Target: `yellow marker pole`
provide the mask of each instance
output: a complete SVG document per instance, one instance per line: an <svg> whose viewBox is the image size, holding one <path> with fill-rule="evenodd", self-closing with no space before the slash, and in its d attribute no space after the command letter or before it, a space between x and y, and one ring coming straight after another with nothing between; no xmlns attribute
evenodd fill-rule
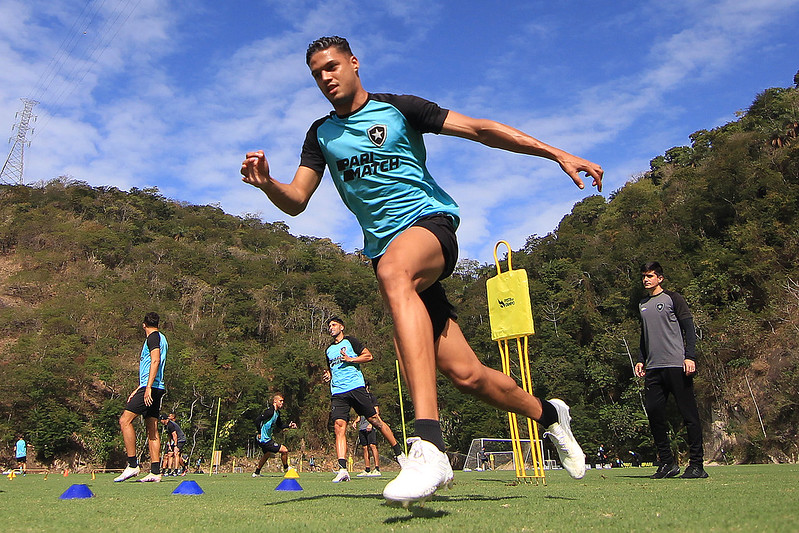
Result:
<svg viewBox="0 0 799 533"><path fill-rule="evenodd" d="M519 358L519 370L522 390L533 396L533 388L530 367L528 337L535 333L527 276L524 269L514 270L512 266L512 252L509 244L505 241L499 241L494 247L494 254L497 276L487 280L486 285L488 300L492 339L497 341L500 353L503 373L513 378L511 370L509 339L516 339L516 348ZM509 427L515 465L517 480L528 482L532 479L537 485L539 479L546 485L538 426L535 420L527 418L527 430L529 437L533 467L533 476L528 476L525 465L518 418L515 413L508 412ZM497 250L502 243L507 249L507 272L502 272Z"/></svg>
<svg viewBox="0 0 799 533"><path fill-rule="evenodd" d="M397 378L397 383L398 389L400 410L402 427L403 439L403 446L406 456L408 452L407 447L407 441L405 419L403 402L401 385L399 361L396 359L395 363Z"/></svg>
<svg viewBox="0 0 799 533"><path fill-rule="evenodd" d="M211 464L209 470L209 476L213 474L214 458L214 453L216 450L216 444L218 432L218 428L220 412L221 408L221 396L218 400L218 405L214 435L213 443L212 445Z"/></svg>

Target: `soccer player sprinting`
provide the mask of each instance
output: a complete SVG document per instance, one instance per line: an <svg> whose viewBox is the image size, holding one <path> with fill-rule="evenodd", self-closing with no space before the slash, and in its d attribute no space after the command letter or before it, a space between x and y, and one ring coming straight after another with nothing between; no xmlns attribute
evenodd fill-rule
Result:
<svg viewBox="0 0 799 533"><path fill-rule="evenodd" d="M139 481L146 482L161 482L160 459L160 437L158 429L158 420L162 398L165 393L164 370L168 348L167 338L158 330L160 318L156 312L150 312L145 315L142 326L146 337L140 356L139 387L130 394L125 409L119 419L127 456L127 466L120 475L113 480L120 483L138 475L140 471L136 454L136 439L133 421L139 415L144 417L151 463L151 472Z"/></svg>
<svg viewBox="0 0 799 533"><path fill-rule="evenodd" d="M262 469L267 459L273 455L280 454L283 468L284 471L288 470L288 451L285 445L277 443L274 439L274 434L285 428L295 429L298 426L293 422L286 424L282 420L280 410L284 404L284 397L280 394L274 394L272 400L272 404L266 411L256 418L255 423L258 430L258 441L262 451L262 456L257 467L251 477L260 477Z"/></svg>
<svg viewBox="0 0 799 533"><path fill-rule="evenodd" d="M569 407L561 400L543 401L523 391L512 378L481 364L463 336L440 282L454 271L458 250L455 232L460 220L458 204L435 182L425 166L424 132L461 137L504 150L547 158L557 162L579 188L585 187L579 173L590 174L596 187L601 190L603 171L600 166L544 143L520 131L497 122L464 116L417 97L369 93L363 88L359 75L360 62L352 53L348 41L339 37L323 37L310 44L305 60L320 90L332 105L335 111L313 123L305 138L299 167L289 184L273 179L263 151L247 152L241 168L243 181L261 189L278 208L293 216L303 212L327 168L342 199L356 217L364 233L364 254L372 259L382 297L393 316L395 349L415 407L415 431L408 459L399 476L387 484L383 494L388 500L404 502L422 500L453 480L439 421L435 369L442 371L460 390L477 396L493 406L538 420L554 440L563 466L575 479L585 475L585 456L570 430Z"/></svg>
<svg viewBox="0 0 799 533"><path fill-rule="evenodd" d="M344 335L344 321L337 317L332 317L327 322L329 334L332 338L332 344L326 349L326 362L329 368L325 374L325 379L330 381L331 389L331 418L334 422L335 443L339 469L333 481L336 483L350 480L346 459L347 446L346 431L350 409L354 409L357 414L367 418L370 424L384 436L391 446L397 460L401 465L404 458L401 447L390 428L380 417L375 407L374 397L367 391L364 378L359 365L373 360L373 355L356 337Z"/></svg>

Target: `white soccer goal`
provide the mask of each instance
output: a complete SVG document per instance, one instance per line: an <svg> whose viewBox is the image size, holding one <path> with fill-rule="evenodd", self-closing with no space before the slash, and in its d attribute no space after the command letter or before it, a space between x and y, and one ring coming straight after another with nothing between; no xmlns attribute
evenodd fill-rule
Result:
<svg viewBox="0 0 799 533"><path fill-rule="evenodd" d="M485 449L485 453L489 460L487 467L501 470L514 470L515 466L511 439L485 438L473 439L463 466L463 471L474 470L483 470L483 465L479 458L479 453L481 449ZM522 450L523 459L526 468L532 466L531 448L529 439L520 439ZM544 460L544 469L550 469L555 467L557 462L548 458ZM541 457L544 457L542 445Z"/></svg>

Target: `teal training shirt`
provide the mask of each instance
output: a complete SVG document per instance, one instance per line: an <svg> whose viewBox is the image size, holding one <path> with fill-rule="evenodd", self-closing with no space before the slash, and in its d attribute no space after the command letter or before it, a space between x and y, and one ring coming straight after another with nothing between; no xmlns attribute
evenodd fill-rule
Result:
<svg viewBox="0 0 799 533"><path fill-rule="evenodd" d="M260 439L259 440L260 442L265 443L272 439L273 433L274 425L279 416L279 412L275 409L272 416L269 420L265 421L261 427Z"/></svg>
<svg viewBox="0 0 799 533"><path fill-rule="evenodd" d="M27 454L27 450L26 443L23 439L19 439L16 443L16 457L18 458L25 457Z"/></svg>
<svg viewBox="0 0 799 533"><path fill-rule="evenodd" d="M152 384L152 388L165 389L163 373L167 355L168 348L168 344L165 336L157 331L150 334L145 341L142 350L140 360L140 387L146 387L148 382L151 365L151 350L159 347L160 355L160 360L158 372Z"/></svg>
<svg viewBox="0 0 799 533"><path fill-rule="evenodd" d="M459 223L459 209L457 204L433 179L426 167L426 153L422 133L440 133L448 112L434 103L415 96L386 94L370 94L365 105L350 115L341 117L333 113L314 122L306 136L300 164L322 173L326 166L330 171L334 183L345 205L355 214L364 234L364 254L371 259L382 255L392 240L421 217L438 213L450 214L456 229Z"/></svg>
<svg viewBox="0 0 799 533"><path fill-rule="evenodd" d="M331 374L331 390L332 394L337 394L344 393L359 387L365 387L365 381L359 363L353 363L345 362L342 355L341 350L345 349L347 355L351 357L357 357L363 352L364 348L360 341L356 338L351 336L346 336L339 342L333 344L327 348L326 355Z"/></svg>

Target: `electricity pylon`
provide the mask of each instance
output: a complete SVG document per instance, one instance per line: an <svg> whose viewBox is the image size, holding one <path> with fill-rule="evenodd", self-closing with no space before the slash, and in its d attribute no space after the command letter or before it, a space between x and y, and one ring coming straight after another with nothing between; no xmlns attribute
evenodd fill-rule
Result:
<svg viewBox="0 0 799 533"><path fill-rule="evenodd" d="M0 182L8 184L23 184L24 151L25 145L30 146L30 140L27 139L28 130L33 131L30 127L31 122L35 122L36 116L32 114L32 108L40 102L26 98L21 98L24 105L23 110L15 115L16 122L12 128L16 130L16 134L9 139L9 143L14 142L0 174Z"/></svg>

